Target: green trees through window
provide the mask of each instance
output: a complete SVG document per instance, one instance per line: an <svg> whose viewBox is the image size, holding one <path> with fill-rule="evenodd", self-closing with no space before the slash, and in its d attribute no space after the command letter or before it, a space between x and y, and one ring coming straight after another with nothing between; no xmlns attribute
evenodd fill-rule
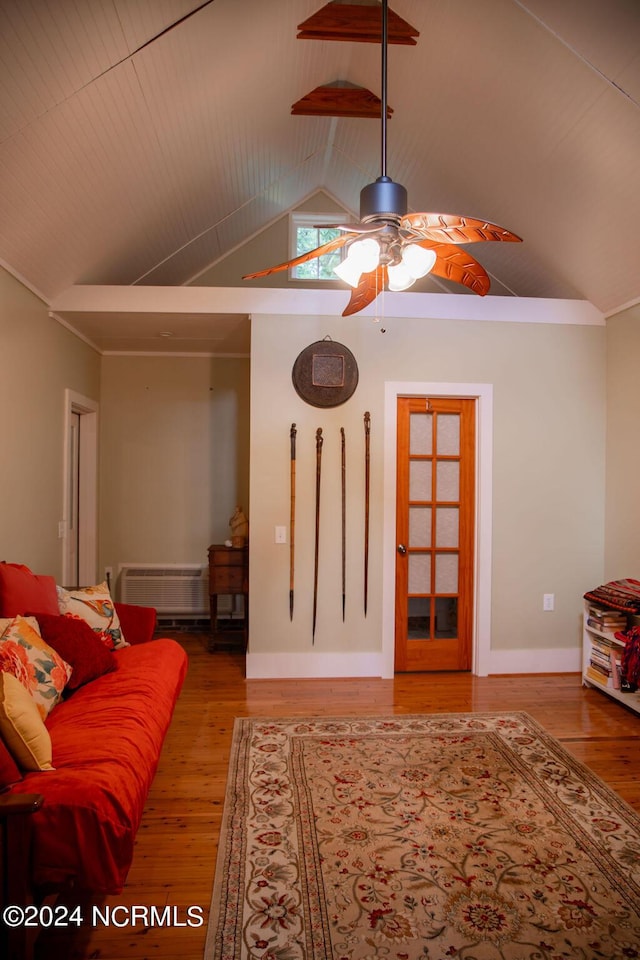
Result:
<svg viewBox="0 0 640 960"><path fill-rule="evenodd" d="M324 214L304 213L297 212L292 215L291 244L291 257L296 257L312 250L338 237L340 233L336 224L348 221L345 213ZM337 279L333 270L344 258L344 248L340 248L292 268L291 277L298 280L313 280L328 281Z"/></svg>

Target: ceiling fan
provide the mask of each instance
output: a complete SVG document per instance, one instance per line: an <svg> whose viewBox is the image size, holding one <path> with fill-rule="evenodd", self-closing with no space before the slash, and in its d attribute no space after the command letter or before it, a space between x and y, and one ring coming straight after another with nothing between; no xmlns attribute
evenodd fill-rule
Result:
<svg viewBox="0 0 640 960"><path fill-rule="evenodd" d="M435 213L408 213L407 191L404 186L391 180L386 173L387 133L387 78L388 0L382 0L382 28L381 167L381 175L372 183L367 184L360 193L360 223L335 224L341 235L304 254L283 263L246 276L242 279L257 279L298 265L345 246L348 254L333 271L354 288L342 316L357 313L373 301L385 288L395 291L407 289L419 278L431 273L467 287L482 297L490 290L490 279L484 267L459 245L479 241L521 242L521 238L504 228L489 222L464 216Z"/></svg>

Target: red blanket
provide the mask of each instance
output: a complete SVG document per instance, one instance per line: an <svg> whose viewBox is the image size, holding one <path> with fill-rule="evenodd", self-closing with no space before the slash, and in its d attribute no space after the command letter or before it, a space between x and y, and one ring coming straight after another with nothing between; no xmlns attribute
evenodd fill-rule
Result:
<svg viewBox="0 0 640 960"><path fill-rule="evenodd" d="M120 893L132 860L134 841L150 786L155 774L163 741L187 669L187 657L181 646L171 639L160 639L116 651L117 669L85 685L53 709L46 722L52 738L54 771L30 773L12 791L44 794L44 805L33 815L34 843L34 880L37 885L62 884L71 879L89 892Z"/></svg>
<svg viewBox="0 0 640 960"><path fill-rule="evenodd" d="M593 589L584 594L584 599L606 609L614 609L633 614L640 614L640 581L628 578L609 582Z"/></svg>

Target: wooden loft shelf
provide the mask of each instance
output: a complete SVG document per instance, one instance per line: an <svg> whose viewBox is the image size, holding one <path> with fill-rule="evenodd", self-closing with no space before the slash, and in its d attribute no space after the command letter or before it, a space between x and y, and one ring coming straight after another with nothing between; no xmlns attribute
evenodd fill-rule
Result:
<svg viewBox="0 0 640 960"><path fill-rule="evenodd" d="M377 119L381 117L381 99L367 89L351 85L347 86L337 85L324 85L316 88L292 105L290 114L300 116L324 116ZM393 110L387 106L387 118L391 118Z"/></svg>
<svg viewBox="0 0 640 960"><path fill-rule="evenodd" d="M304 39L381 43L382 8L379 4L371 5L340 3L330 2L298 26L297 39ZM388 43L416 45L419 32L389 8L388 13Z"/></svg>

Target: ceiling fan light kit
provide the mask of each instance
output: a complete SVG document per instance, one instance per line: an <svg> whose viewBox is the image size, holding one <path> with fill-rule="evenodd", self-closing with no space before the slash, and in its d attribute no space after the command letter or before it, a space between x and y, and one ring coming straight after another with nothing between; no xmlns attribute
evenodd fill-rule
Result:
<svg viewBox="0 0 640 960"><path fill-rule="evenodd" d="M432 249L428 250L416 244L408 244L403 249L402 258L402 262L411 275L416 279L426 276L434 267L436 260L436 254Z"/></svg>
<svg viewBox="0 0 640 960"><path fill-rule="evenodd" d="M408 213L407 189L386 175L388 0L381 0L382 95L381 100L381 175L362 189L360 195L360 223L335 224L340 233L338 237L292 260L243 277L243 279L257 279L298 265L345 246L346 258L333 269L337 276L354 288L342 316L358 313L371 303L386 286L392 291L406 290L417 280L430 272L449 281L460 284L483 296L490 290L490 279L483 267L465 250L458 249L460 244L483 241L521 242L521 238L510 231L491 222L456 215L433 213ZM336 35L324 39L345 39ZM331 4L333 11L342 5Z"/></svg>
<svg viewBox="0 0 640 960"><path fill-rule="evenodd" d="M375 269L379 262L380 254L380 246L374 238L366 238L353 242L348 248L347 256L334 268L334 272L341 279L353 287L357 287L362 274Z"/></svg>
<svg viewBox="0 0 640 960"><path fill-rule="evenodd" d="M403 248L400 262L390 264L387 269L388 287L390 291L401 291L409 288L418 279L428 274L434 268L436 257L434 250L426 250L415 244L409 244Z"/></svg>

